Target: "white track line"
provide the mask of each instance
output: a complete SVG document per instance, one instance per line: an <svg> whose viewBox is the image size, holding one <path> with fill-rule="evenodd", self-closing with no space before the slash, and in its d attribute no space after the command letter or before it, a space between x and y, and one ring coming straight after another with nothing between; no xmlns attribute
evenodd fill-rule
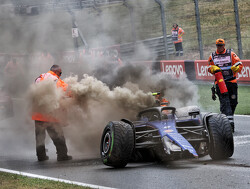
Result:
<svg viewBox="0 0 250 189"><path fill-rule="evenodd" d="M242 136L235 136L234 138L234 142L235 146L246 145L246 144L250 144L250 135L244 135Z"/></svg>
<svg viewBox="0 0 250 189"><path fill-rule="evenodd" d="M250 138L250 135L245 135L241 136L236 136L233 138L237 139Z"/></svg>
<svg viewBox="0 0 250 189"><path fill-rule="evenodd" d="M6 169L0 168L0 172L3 172L15 174L29 177L34 178L43 179L48 180L61 182L71 184L87 187L93 188L104 189L113 189L113 188L102 186L89 184L78 182L62 179L61 179L50 177L43 176L34 174L28 173L17 171Z"/></svg>
<svg viewBox="0 0 250 189"><path fill-rule="evenodd" d="M246 145L246 144L250 144L250 141L242 141L240 142L235 142L235 146Z"/></svg>
<svg viewBox="0 0 250 189"><path fill-rule="evenodd" d="M249 119L250 115L242 115L234 114L234 116L241 117L248 117Z"/></svg>

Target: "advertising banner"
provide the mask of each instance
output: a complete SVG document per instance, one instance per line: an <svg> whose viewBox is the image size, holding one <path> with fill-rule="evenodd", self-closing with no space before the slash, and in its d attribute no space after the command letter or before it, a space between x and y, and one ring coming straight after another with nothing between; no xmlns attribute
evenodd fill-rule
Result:
<svg viewBox="0 0 250 189"><path fill-rule="evenodd" d="M208 61L206 60L197 60L193 62L195 63L194 64L196 76L196 80L201 80L212 81L214 80L214 76L210 73L208 71ZM243 66L243 68L241 72L236 75L237 78L239 83L250 82L250 60L242 60Z"/></svg>
<svg viewBox="0 0 250 189"><path fill-rule="evenodd" d="M237 78L239 82L250 82L250 60L242 60L243 66L243 70L242 68L241 73L239 73L237 74Z"/></svg>
<svg viewBox="0 0 250 189"><path fill-rule="evenodd" d="M178 78L183 75L185 74L185 67L184 60L180 60L166 61L162 60L164 61L160 61L160 66L161 72L165 72L169 75L174 76L172 77Z"/></svg>
<svg viewBox="0 0 250 189"><path fill-rule="evenodd" d="M203 80L212 81L214 80L214 76L210 73L208 71L208 61L206 60L195 60L194 63L196 78L196 80Z"/></svg>

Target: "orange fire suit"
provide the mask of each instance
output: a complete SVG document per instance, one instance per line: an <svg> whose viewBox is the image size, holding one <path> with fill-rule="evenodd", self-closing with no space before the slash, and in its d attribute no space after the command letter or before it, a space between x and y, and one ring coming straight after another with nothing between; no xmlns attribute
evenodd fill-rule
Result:
<svg viewBox="0 0 250 189"><path fill-rule="evenodd" d="M32 116L32 120L35 120L35 124L36 144L36 154L39 162L40 161L48 160L48 156L46 155L45 140L46 132L44 131L47 131L53 142L56 147L57 155L57 160L68 160L73 158L67 155L68 151L62 128L60 122L55 118L49 115L43 114L39 112L34 112ZM57 76L53 71L49 71L49 72L42 74L37 78L35 82L38 83L46 79L53 79L56 83L57 87L61 87L65 92L68 86L68 85Z"/></svg>

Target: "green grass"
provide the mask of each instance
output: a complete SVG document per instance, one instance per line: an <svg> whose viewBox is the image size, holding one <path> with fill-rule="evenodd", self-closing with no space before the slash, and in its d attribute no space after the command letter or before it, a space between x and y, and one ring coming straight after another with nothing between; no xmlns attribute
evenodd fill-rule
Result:
<svg viewBox="0 0 250 189"><path fill-rule="evenodd" d="M3 189L89 189L89 187L85 187L76 185L70 184L54 181L50 181L41 179L31 178L24 176L13 174L8 173L0 172L0 188Z"/></svg>
<svg viewBox="0 0 250 189"><path fill-rule="evenodd" d="M219 100L213 101L211 97L211 90L212 84L210 85L202 85L200 84L196 86L198 86L200 98L199 100L199 104L201 108L202 111L215 112L219 112ZM249 109L250 100L249 96L250 92L250 86L240 85L238 87L238 104L236 109L235 114L248 115L250 115L250 107Z"/></svg>

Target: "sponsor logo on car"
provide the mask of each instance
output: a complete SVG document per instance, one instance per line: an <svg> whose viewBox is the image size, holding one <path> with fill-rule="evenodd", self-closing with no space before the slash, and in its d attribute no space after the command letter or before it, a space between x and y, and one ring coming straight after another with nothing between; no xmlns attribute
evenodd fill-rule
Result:
<svg viewBox="0 0 250 189"><path fill-rule="evenodd" d="M165 133L170 133L174 131L170 129L169 129L168 130L164 130Z"/></svg>

